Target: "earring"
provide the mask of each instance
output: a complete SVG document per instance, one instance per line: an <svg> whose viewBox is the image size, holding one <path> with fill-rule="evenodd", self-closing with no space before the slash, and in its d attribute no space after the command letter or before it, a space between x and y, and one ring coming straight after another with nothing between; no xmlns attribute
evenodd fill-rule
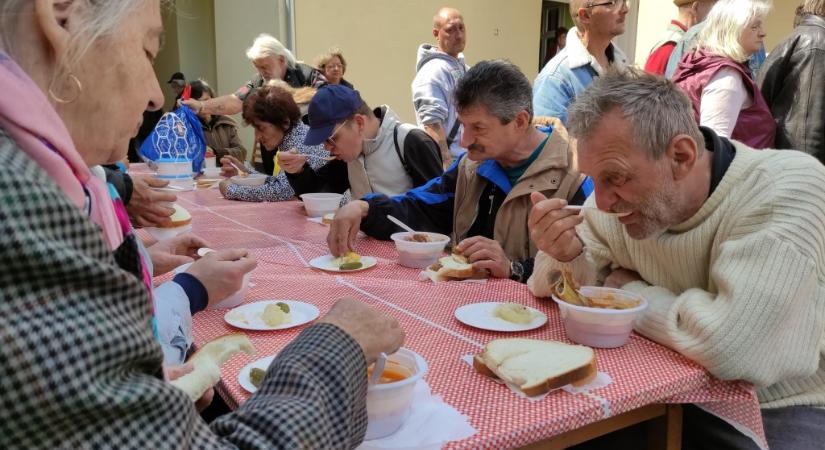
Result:
<svg viewBox="0 0 825 450"><path fill-rule="evenodd" d="M75 89L76 91L75 95L69 99L65 99L57 96L54 92L54 86L56 78L52 83L48 90L48 92L51 98L58 103L65 104L71 103L77 100L82 92L83 88L82 84L78 78L74 74L70 73L67 76L69 80L73 82L76 87Z"/></svg>

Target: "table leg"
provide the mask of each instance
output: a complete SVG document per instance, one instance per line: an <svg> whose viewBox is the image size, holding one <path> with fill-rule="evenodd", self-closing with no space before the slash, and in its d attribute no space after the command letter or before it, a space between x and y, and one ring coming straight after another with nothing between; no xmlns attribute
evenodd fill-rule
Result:
<svg viewBox="0 0 825 450"><path fill-rule="evenodd" d="M666 404L667 411L665 415L653 419L648 422L648 448L651 450L680 450L682 437L682 406L678 404Z"/></svg>

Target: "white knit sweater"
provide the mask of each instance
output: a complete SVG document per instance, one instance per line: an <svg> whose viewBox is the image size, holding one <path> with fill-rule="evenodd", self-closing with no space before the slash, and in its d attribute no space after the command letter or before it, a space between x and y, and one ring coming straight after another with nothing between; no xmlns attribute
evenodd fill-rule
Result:
<svg viewBox="0 0 825 450"><path fill-rule="evenodd" d="M606 269L620 267L637 271L646 282L631 282L623 288L643 295L651 305L636 325L636 331L695 360L721 380L744 379L757 385L761 407L771 408L795 405L825 406L825 365L822 354L825 349L825 168L812 157L796 151L753 150L735 141L736 155L725 176L701 209L692 217L659 236L644 240L632 240L615 217L592 211L577 230L586 247L585 252L570 263L560 263L541 251L528 284L535 296L548 296L552 289L547 280L550 271L568 267L583 284L593 283Z"/></svg>

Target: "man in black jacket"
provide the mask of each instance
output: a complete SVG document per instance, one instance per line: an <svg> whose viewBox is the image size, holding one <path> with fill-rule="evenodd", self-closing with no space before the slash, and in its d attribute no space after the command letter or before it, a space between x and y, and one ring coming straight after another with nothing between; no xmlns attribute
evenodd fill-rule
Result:
<svg viewBox="0 0 825 450"><path fill-rule="evenodd" d="M821 162L825 162L825 71L822 66L825 59L825 0L804 0L802 11L805 15L789 37L772 51L759 72L758 85L777 123L776 148L801 150L818 158Z"/></svg>

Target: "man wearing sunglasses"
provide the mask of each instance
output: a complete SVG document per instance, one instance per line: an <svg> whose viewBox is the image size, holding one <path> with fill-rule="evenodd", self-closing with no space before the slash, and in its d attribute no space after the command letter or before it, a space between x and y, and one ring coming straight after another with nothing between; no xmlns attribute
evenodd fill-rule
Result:
<svg viewBox="0 0 825 450"><path fill-rule="evenodd" d="M570 0L570 11L576 26L568 32L567 45L545 65L534 82L533 93L533 101L536 115L554 117L566 123L568 106L576 96L591 84L594 78L612 67L622 67L626 65L626 57L618 47L610 41L625 32L625 20L629 6L628 0L591 1L583 0Z"/></svg>
<svg viewBox="0 0 825 450"><path fill-rule="evenodd" d="M398 195L442 174L442 161L438 144L424 131L410 124L403 124L389 107L385 105L372 109L362 100L358 92L342 85L325 85L315 94L308 108L309 130L304 141L306 145L323 145L336 158L316 171L308 164L306 155L288 152L279 152L278 160L296 194L319 192L330 192L343 193L349 189L354 199L373 193L391 195Z"/></svg>

